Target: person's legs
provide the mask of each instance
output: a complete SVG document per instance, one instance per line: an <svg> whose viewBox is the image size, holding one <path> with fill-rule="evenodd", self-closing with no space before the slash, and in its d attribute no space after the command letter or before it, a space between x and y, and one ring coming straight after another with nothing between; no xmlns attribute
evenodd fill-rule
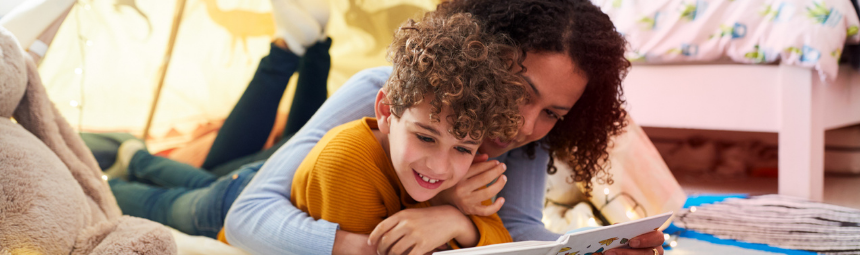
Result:
<svg viewBox="0 0 860 255"><path fill-rule="evenodd" d="M127 182L120 179L111 179L109 184L123 214L148 219L171 227L190 235L201 235L215 238L223 223L223 199L226 187L230 180L225 178L214 183L209 187L193 189L179 187L169 188L157 187L135 182Z"/></svg>
<svg viewBox="0 0 860 255"><path fill-rule="evenodd" d="M299 73L295 95L292 101L290 110L284 131L282 137L290 137L300 129L308 121L324 102L327 98L328 94L327 89L327 82L331 65L331 59L329 52L332 42L331 38L327 38L326 40L319 42L308 48L303 58L299 68Z"/></svg>
<svg viewBox="0 0 860 255"><path fill-rule="evenodd" d="M199 168L162 157L152 155L144 150L139 150L134 154L129 163L128 168L128 181L137 181L143 183L150 182L166 188L179 187L189 188L191 189L205 187L213 183L217 178L211 173Z"/></svg>
<svg viewBox="0 0 860 255"><path fill-rule="evenodd" d="M173 213L174 207L174 202L181 197L193 194L191 189L183 188L168 188L156 187L141 183L133 182L129 182L119 179L112 179L108 182L112 191L123 214L148 219L169 226L186 233L192 234L196 232L193 225L187 223L190 219L181 220Z"/></svg>
<svg viewBox="0 0 860 255"><path fill-rule="evenodd" d="M202 166L203 169L211 169L228 161L260 151L267 140L275 120L279 103L291 76L298 69L300 58L291 52L280 48L272 44L269 55L262 59L252 80L222 126Z"/></svg>
<svg viewBox="0 0 860 255"><path fill-rule="evenodd" d="M193 188L179 187L166 188L153 186L137 182L129 182L119 179L110 179L109 184L122 212L127 215L149 219L174 228L182 232L192 235L200 235L215 238L223 226L228 209L260 168L264 162L259 162L245 165L227 175L207 184L206 186Z"/></svg>
<svg viewBox="0 0 860 255"><path fill-rule="evenodd" d="M271 147L267 149L253 154L238 158L226 163L220 165L210 170L211 173L216 176L224 176L233 171L247 164L260 161L265 161L272 155L284 144L293 136L291 135L286 137L282 137L281 140L276 143Z"/></svg>
<svg viewBox="0 0 860 255"><path fill-rule="evenodd" d="M329 53L332 41L329 37L326 41L319 42L307 49L305 55L302 59L299 69L299 75L297 83L296 92L291 104L290 112L287 118L286 125L280 141L268 149L227 161L215 167L206 168L216 176L221 176L238 168L243 165L256 161L268 159L279 147L285 143L308 121L327 98L327 81L331 63L331 59Z"/></svg>

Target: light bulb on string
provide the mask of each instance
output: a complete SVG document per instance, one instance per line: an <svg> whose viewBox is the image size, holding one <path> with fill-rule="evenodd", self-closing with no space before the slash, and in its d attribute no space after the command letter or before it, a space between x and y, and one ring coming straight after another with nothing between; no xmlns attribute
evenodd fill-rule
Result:
<svg viewBox="0 0 860 255"><path fill-rule="evenodd" d="M587 223L588 226L597 226L597 225L596 221L594 217L590 217Z"/></svg>
<svg viewBox="0 0 860 255"><path fill-rule="evenodd" d="M628 210L626 213L626 216L630 219L635 219L636 215L632 210Z"/></svg>

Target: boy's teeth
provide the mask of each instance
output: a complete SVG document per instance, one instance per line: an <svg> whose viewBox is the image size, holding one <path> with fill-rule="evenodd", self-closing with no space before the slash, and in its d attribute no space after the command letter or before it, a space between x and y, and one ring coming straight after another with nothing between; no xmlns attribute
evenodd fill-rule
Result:
<svg viewBox="0 0 860 255"><path fill-rule="evenodd" d="M418 175L422 178L425 182L434 183L438 182L440 180L435 179L431 179L427 177L426 177L419 173Z"/></svg>

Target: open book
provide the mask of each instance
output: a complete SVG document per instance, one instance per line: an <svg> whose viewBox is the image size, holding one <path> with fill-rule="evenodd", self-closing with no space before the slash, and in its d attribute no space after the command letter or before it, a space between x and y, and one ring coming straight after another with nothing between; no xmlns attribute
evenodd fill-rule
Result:
<svg viewBox="0 0 860 255"><path fill-rule="evenodd" d="M626 246L629 239L648 232L656 230L671 218L672 212L662 214L644 218L638 220L576 232L569 232L554 242L546 241L525 241L454 250L433 253L436 255L447 255L466 254L477 255L481 254L528 255L598 255L607 250L618 247Z"/></svg>

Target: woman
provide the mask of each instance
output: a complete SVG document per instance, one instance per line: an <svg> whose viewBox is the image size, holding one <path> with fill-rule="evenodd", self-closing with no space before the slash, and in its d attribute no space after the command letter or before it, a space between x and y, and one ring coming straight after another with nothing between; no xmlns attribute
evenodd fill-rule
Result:
<svg viewBox="0 0 860 255"><path fill-rule="evenodd" d="M437 8L443 12L468 12L484 22L490 31L508 34L526 54L518 70L531 87L529 102L521 107L524 123L516 140L509 141L493 140L485 141L479 151L496 159L485 163L478 159L470 171L471 176L446 192L436 203L454 205L465 213L486 215L497 211L514 240L556 240L559 235L547 231L541 222L545 172L553 173L551 154L576 168L575 180L585 182L586 190L591 188L590 180L612 183L612 177L598 163L607 157L606 149L609 138L622 130L626 113L622 108L621 81L630 65L623 55L626 43L607 16L587 0L550 0L516 1L481 0L445 2ZM368 237L338 230L337 224L314 220L294 207L289 200L293 173L308 152L328 129L359 118L373 115L373 98L388 78L391 68L373 68L358 73L331 97L299 132L270 158L233 204L225 222L226 236L230 243L256 254L346 254L358 252L375 253L367 244ZM613 249L605 254L662 254L662 233L655 231L630 240L631 249ZM492 206L479 203L496 195L500 197ZM503 173L507 174L485 189L479 190Z"/></svg>

